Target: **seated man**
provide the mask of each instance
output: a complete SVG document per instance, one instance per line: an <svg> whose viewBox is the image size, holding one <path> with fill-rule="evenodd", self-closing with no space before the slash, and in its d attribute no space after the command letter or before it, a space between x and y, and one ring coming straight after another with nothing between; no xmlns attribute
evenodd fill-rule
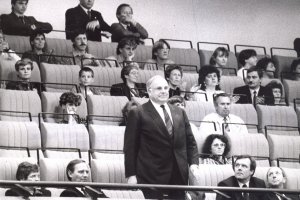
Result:
<svg viewBox="0 0 300 200"><path fill-rule="evenodd" d="M40 174L39 167L37 164L33 164L28 162L24 162L20 163L17 169L16 175L16 179L20 181L40 181ZM6 191L5 196L24 196L22 197L27 198L30 196L46 196L50 197L52 193L44 188L42 188L34 186L26 187L24 185L24 189L22 189L18 187L13 188Z"/></svg>
<svg viewBox="0 0 300 200"><path fill-rule="evenodd" d="M247 70L246 84L247 85L235 88L234 87L233 93L241 95L236 103L247 104L252 104L256 107L257 104L261 104L272 105L273 103L272 92L270 89L266 88L263 86L261 86L261 81L263 74L262 70L254 66Z"/></svg>
<svg viewBox="0 0 300 200"><path fill-rule="evenodd" d="M246 77L247 71L250 67L256 66L257 60L257 54L255 50L251 49L245 49L240 52L238 58L238 62L239 62L241 66L238 71L236 75L243 79L247 78Z"/></svg>
<svg viewBox="0 0 300 200"><path fill-rule="evenodd" d="M165 77L168 83L170 88L169 91L169 98L176 95L183 97L185 96L186 86L187 83L183 81L182 80L183 75L183 71L181 67L178 65L169 65L166 69L165 73Z"/></svg>
<svg viewBox="0 0 300 200"><path fill-rule="evenodd" d="M58 123L67 124L76 124L81 122L81 119L77 119L74 115L76 115L77 110L80 105L82 101L82 99L80 95L77 95L71 92L65 92L60 96L59 105L60 105L62 109L63 119Z"/></svg>
<svg viewBox="0 0 300 200"><path fill-rule="evenodd" d="M118 42L124 38L127 37L131 37L136 38L137 41L140 41L140 39L145 39L148 37L148 33L145 28L141 25L132 17L133 13L133 11L132 7L128 4L122 4L118 6L116 13L117 18L119 21L119 23L115 23L111 25L112 33L112 39L111 37L112 42Z"/></svg>
<svg viewBox="0 0 300 200"><path fill-rule="evenodd" d="M9 48L9 44L5 41L5 37L1 29L0 30L0 59L11 60L17 61L21 59L20 58L14 51Z"/></svg>
<svg viewBox="0 0 300 200"><path fill-rule="evenodd" d="M75 159L68 163L66 170L66 174L69 181L74 182L89 182L90 170L90 169L87 163L83 160L79 159ZM95 196L98 198L107 198L105 194L100 191L102 190L98 190L98 193L92 195L87 191L85 187L70 187L66 189L61 193L60 197L88 197Z"/></svg>
<svg viewBox="0 0 300 200"><path fill-rule="evenodd" d="M28 3L29 0L11 0L12 12L9 14L2 14L0 19L1 25L2 30L3 28L3 33L9 35L14 35L29 36L35 32L36 31L41 32L48 33L52 31L52 27L51 24L37 21L34 17L30 16L25 16L24 14L26 11Z"/></svg>
<svg viewBox="0 0 300 200"><path fill-rule="evenodd" d="M216 94L214 98L214 104L216 112L215 113L211 113L205 116L202 120L203 122L201 123L199 131L205 133L209 132L210 129L212 133L223 134L223 123L224 125L224 132L230 133L247 134L248 132L246 125L241 125L246 123L239 117L230 113L231 110L232 100L230 95L225 93L219 93L221 94ZM213 125L210 123L205 123L208 122L215 122L216 132L213 131ZM231 123L239 123L237 124L229 124Z"/></svg>
<svg viewBox="0 0 300 200"><path fill-rule="evenodd" d="M218 184L219 187L229 187L250 188L264 188L266 187L264 181L258 178L254 177L253 177L256 167L256 161L250 156L246 155L237 156L233 164L234 176L232 176L224 180L219 183ZM231 200L243 200L241 199L250 200L263 200L263 193L257 193L253 192L249 193L243 192L237 192L231 191L229 192L223 192L227 195L231 197ZM217 195L216 200L223 200L228 199L218 194Z"/></svg>
<svg viewBox="0 0 300 200"><path fill-rule="evenodd" d="M287 179L285 172L282 168L276 167L270 167L270 168L267 173L267 185L269 188L276 189L285 189L285 186ZM282 200L287 198L291 200L299 200L299 195L290 194L286 194L271 192L270 192L266 194L264 200Z"/></svg>

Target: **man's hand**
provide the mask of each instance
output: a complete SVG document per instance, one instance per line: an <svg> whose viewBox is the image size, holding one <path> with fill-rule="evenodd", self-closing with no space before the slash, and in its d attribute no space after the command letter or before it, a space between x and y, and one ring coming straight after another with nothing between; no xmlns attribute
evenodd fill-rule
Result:
<svg viewBox="0 0 300 200"><path fill-rule="evenodd" d="M127 183L130 184L137 184L137 180L136 176L129 176L131 177L127 178Z"/></svg>
<svg viewBox="0 0 300 200"><path fill-rule="evenodd" d="M107 38L109 38L113 35L109 32L105 31L101 31L101 35Z"/></svg>
<svg viewBox="0 0 300 200"><path fill-rule="evenodd" d="M90 22L86 25L86 29L88 30L92 30L93 32L96 28L100 28L100 25L98 20L95 20Z"/></svg>
<svg viewBox="0 0 300 200"><path fill-rule="evenodd" d="M32 30L36 30L36 26L34 25L32 25L30 26Z"/></svg>

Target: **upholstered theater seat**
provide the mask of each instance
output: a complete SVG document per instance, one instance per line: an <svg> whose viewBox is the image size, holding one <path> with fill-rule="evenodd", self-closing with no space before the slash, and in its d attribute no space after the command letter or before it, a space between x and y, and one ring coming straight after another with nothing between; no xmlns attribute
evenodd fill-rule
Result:
<svg viewBox="0 0 300 200"><path fill-rule="evenodd" d="M300 98L300 86L299 88L300 82L298 81L283 79L283 86L284 84L286 98L288 102L292 103L295 98Z"/></svg>
<svg viewBox="0 0 300 200"><path fill-rule="evenodd" d="M232 94L234 89L234 88L239 87L244 85L244 81L240 77L236 76L222 76L220 82L220 86L221 90L227 93L228 93Z"/></svg>
<svg viewBox="0 0 300 200"><path fill-rule="evenodd" d="M88 46L89 52L97 58L106 58L113 55L116 55L117 43L113 43L101 42L88 41Z"/></svg>
<svg viewBox="0 0 300 200"><path fill-rule="evenodd" d="M186 104L186 110L185 108L188 118L194 122L199 121L197 122L202 121L203 118L208 114L209 114L216 111L215 110L213 103L209 102L191 101L187 101ZM197 125L196 122L195 124Z"/></svg>
<svg viewBox="0 0 300 200"><path fill-rule="evenodd" d="M9 45L11 49L18 53L23 53L27 51L31 50L31 46L29 41L29 37L24 36L6 35L5 34L5 39L6 41Z"/></svg>
<svg viewBox="0 0 300 200"><path fill-rule="evenodd" d="M258 122L257 114L255 109L253 105L251 104L232 104L231 107L231 111L230 113L238 116L246 123L244 124L249 124L247 127L249 132L253 132L257 133L258 132L257 128Z"/></svg>

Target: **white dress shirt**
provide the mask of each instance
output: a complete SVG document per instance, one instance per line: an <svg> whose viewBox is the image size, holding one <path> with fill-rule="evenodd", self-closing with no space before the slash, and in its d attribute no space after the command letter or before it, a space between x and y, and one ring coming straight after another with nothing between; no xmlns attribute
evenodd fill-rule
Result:
<svg viewBox="0 0 300 200"><path fill-rule="evenodd" d="M159 114L161 118L165 124L166 125L164 113L162 108L160 107L161 105L156 103L151 100L150 100L153 105L154 106L156 110ZM167 112L171 120L171 121L173 125L173 121L170 109L167 103L164 103L166 104L162 104L164 105Z"/></svg>

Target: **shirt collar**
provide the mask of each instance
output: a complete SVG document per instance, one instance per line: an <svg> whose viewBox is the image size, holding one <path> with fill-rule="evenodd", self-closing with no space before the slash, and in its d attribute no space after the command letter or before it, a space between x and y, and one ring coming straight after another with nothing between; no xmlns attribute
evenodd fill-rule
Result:
<svg viewBox="0 0 300 200"><path fill-rule="evenodd" d="M91 9L89 10L85 8L80 4L79 4L82 9L83 9L86 14L88 14L88 11L91 11Z"/></svg>
<svg viewBox="0 0 300 200"><path fill-rule="evenodd" d="M238 181L239 187L241 187L242 189L243 185L247 185L248 189L249 187L249 185L250 181L246 182L247 183L242 183Z"/></svg>
<svg viewBox="0 0 300 200"><path fill-rule="evenodd" d="M260 85L257 89L251 89L249 88L252 95L255 90L256 92L256 94L257 96L260 89Z"/></svg>
<svg viewBox="0 0 300 200"><path fill-rule="evenodd" d="M161 104L156 103L150 99L151 102L156 109L156 110L161 109L161 106L160 108ZM167 106L167 103L165 103L161 105Z"/></svg>
<svg viewBox="0 0 300 200"><path fill-rule="evenodd" d="M124 24L120 22L120 23L126 30L128 27L128 25Z"/></svg>

